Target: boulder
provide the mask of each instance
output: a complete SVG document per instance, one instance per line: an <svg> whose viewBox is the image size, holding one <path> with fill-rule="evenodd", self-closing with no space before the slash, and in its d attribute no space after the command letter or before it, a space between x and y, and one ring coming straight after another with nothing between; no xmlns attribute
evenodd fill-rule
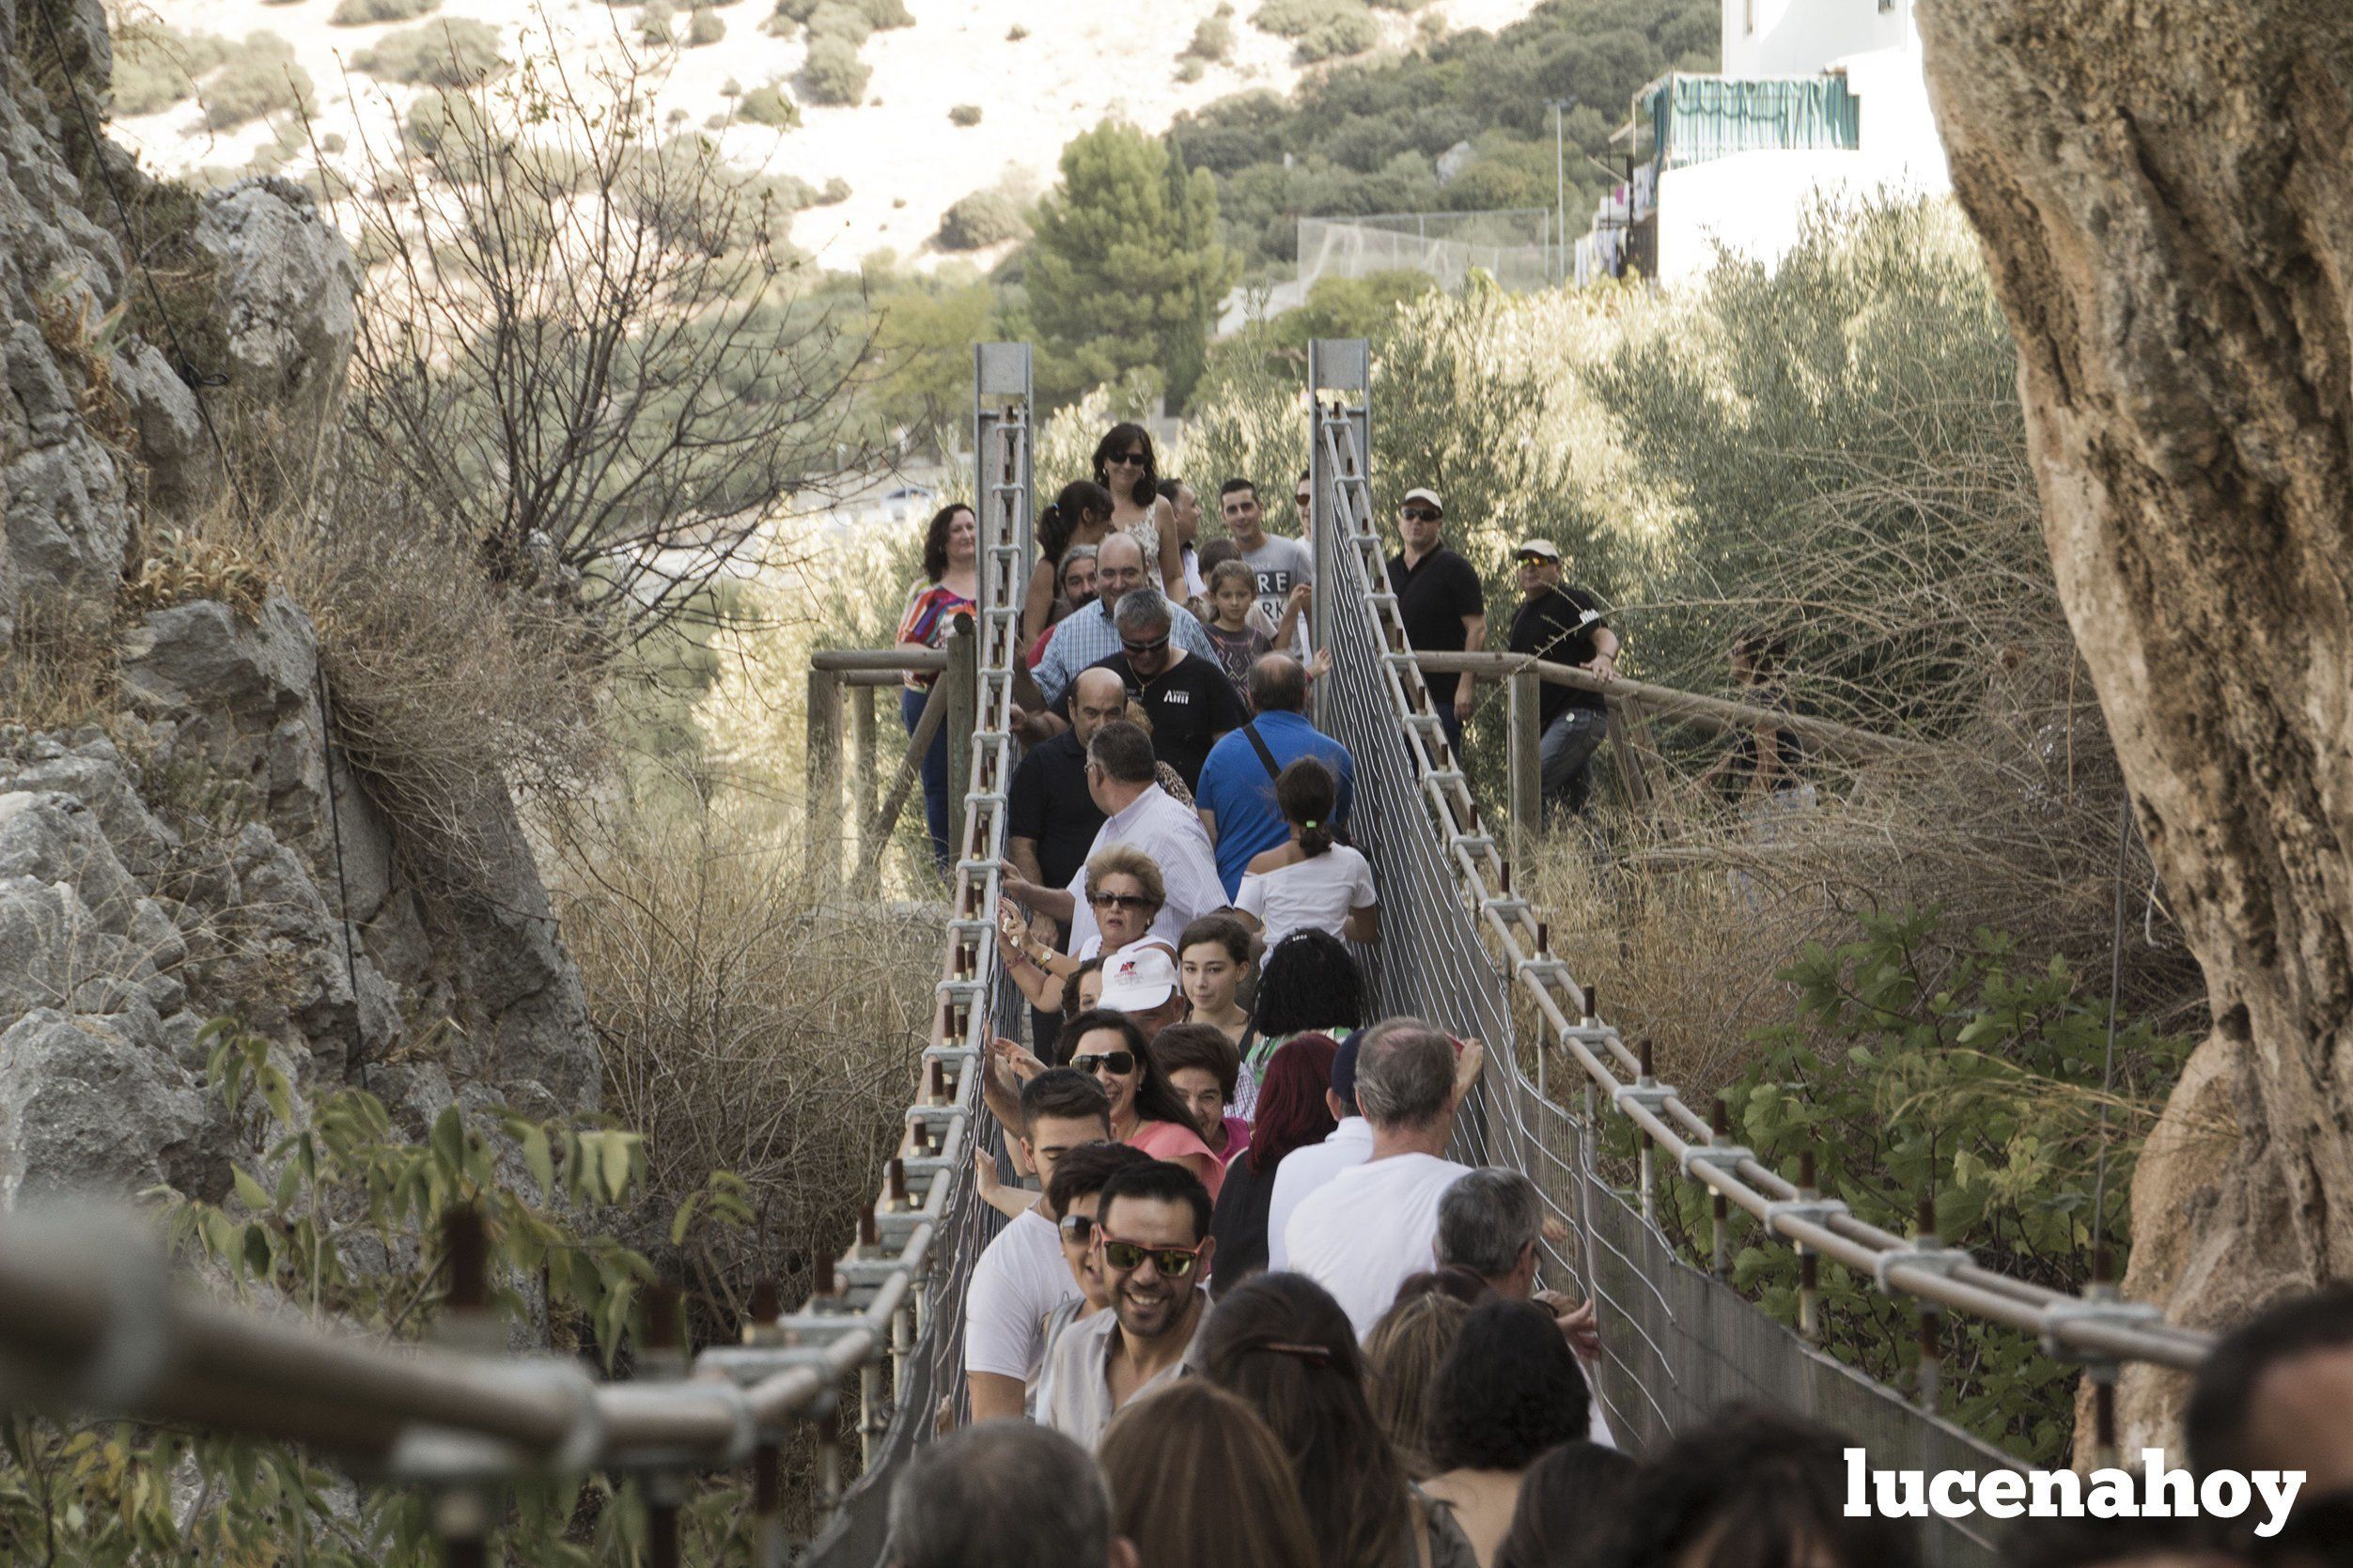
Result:
<svg viewBox="0 0 2353 1568"><path fill-rule="evenodd" d="M277 407L283 427L295 440L314 440L329 427L356 331L355 301L361 280L356 263L342 235L320 216L304 189L282 179L243 180L207 196L193 238L216 264L217 308L226 328L231 382L242 394Z"/></svg>
<svg viewBox="0 0 2353 1568"><path fill-rule="evenodd" d="M217 1202L229 1188L232 1130L220 1105L165 1047L163 1026L149 1010L101 1018L41 1007L26 1014L0 1035L0 1207L52 1194L100 1194L129 1198L156 1184L167 1184L188 1195Z"/></svg>

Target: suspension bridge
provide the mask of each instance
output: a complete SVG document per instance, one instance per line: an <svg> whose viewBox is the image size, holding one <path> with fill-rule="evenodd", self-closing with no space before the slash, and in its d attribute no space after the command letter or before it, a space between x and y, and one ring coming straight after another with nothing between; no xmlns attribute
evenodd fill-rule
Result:
<svg viewBox="0 0 2353 1568"><path fill-rule="evenodd" d="M810 670L812 816L833 817L840 801L842 691L915 667L946 669L909 758L944 727L964 789L954 810L946 937L932 1032L893 1153L849 1250L819 1265L811 1297L789 1310L758 1292L740 1343L683 1353L673 1304L630 1381L598 1382L575 1360L507 1355L463 1327L488 1321L478 1247L453 1237L449 1315L460 1327L424 1346L392 1346L219 1303L172 1276L151 1246L94 1238L86 1220L0 1219L0 1407L132 1417L311 1445L370 1483L423 1488L452 1562L482 1561L509 1485L605 1469L643 1480L649 1562L678 1563L680 1500L696 1475L748 1471L750 1561L865 1566L882 1561L888 1487L911 1454L961 1413L961 1320L970 1271L999 1222L974 1190L974 1150L1004 1151L979 1090L991 1035L1016 1032L1025 1007L997 961L996 919L1020 658L1019 620L1032 562L1034 405L1026 344L985 344L974 356L979 582L974 626L928 659L881 651L821 658ZM2077 1296L2003 1275L1931 1232L1894 1234L1762 1161L1654 1075L1646 1049L1624 1040L1550 940L1544 913L1512 890L1509 833L1481 816L1427 696L1423 669L1496 667L1414 652L1389 588L1372 505L1372 365L1363 340L1322 340L1308 354L1316 639L1333 658L1313 716L1356 757L1355 836L1382 887L1386 941L1362 953L1381 1014L1416 1013L1495 1048L1458 1124L1457 1158L1528 1173L1556 1221L1543 1259L1547 1284L1598 1300L1604 1352L1596 1389L1614 1434L1638 1452L1737 1399L1815 1417L1853 1436L1879 1467L1982 1470L2018 1463L1939 1415L1942 1327L1958 1315L2032 1338L2038 1355L2086 1369L2094 1387L2094 1449L2113 1448L2111 1382L2123 1361L2194 1368L2208 1343L2099 1282ZM1898 1389L1864 1377L1826 1344L1815 1272L1825 1259L1914 1312L1920 1346L1915 1385ZM1535 683L1597 684L1624 707L1722 729L1757 718L1737 705L1512 660L1514 815L1532 814ZM1726 1281L1737 1243L1795 1250L1800 1281L1798 1327L1785 1328ZM912 774L878 803L871 708L859 730L855 866L868 876ZM1658 1219L1678 1182L1709 1194L1708 1265L1688 1264ZM1930 1562L1987 1562L1992 1545L1972 1520L1927 1520ZM785 1449L813 1444L816 1496L789 1509L779 1485ZM1814 721L1815 741L1857 750L1889 742Z"/></svg>

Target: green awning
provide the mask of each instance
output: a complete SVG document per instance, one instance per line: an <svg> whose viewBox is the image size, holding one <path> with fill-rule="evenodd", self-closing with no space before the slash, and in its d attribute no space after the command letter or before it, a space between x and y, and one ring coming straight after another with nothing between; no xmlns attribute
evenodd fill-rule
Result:
<svg viewBox="0 0 2353 1568"><path fill-rule="evenodd" d="M1855 148L1859 146L1860 101L1843 75L1776 79L1735 79L1673 74L1645 88L1644 107L1652 135L1653 157L1662 173L1751 149Z"/></svg>

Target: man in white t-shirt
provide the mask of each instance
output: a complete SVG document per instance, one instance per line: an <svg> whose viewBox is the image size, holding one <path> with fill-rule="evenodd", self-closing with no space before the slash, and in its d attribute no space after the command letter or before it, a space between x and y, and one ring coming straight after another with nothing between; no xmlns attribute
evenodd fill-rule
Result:
<svg viewBox="0 0 2353 1568"><path fill-rule="evenodd" d="M965 1359L974 1421L1021 1416L1042 1364L1047 1323L1060 1303L1081 1294L1062 1251L1056 1217L1042 1198L997 1234L975 1263L966 1302ZM1023 1158L1049 1186L1057 1161L1066 1150L1110 1138L1109 1096L1092 1076L1063 1067L1043 1072L1024 1084L1021 1095L1022 1134L1019 1141Z"/></svg>
<svg viewBox="0 0 2353 1568"><path fill-rule="evenodd" d="M1396 1018L1369 1029L1360 1046L1355 1082L1357 1102L1372 1131L1372 1149L1364 1163L1342 1169L1298 1204L1284 1230L1288 1267L1317 1280L1346 1310L1360 1339L1376 1326L1408 1276L1432 1267L1441 1198L1471 1169L1442 1157L1452 1137L1457 1101L1457 1053L1447 1036L1416 1018Z"/></svg>

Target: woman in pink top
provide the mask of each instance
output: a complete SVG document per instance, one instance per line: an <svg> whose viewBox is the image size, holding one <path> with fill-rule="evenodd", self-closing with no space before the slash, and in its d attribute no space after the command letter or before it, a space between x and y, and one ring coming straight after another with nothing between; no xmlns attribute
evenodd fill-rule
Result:
<svg viewBox="0 0 2353 1568"><path fill-rule="evenodd" d="M1240 1117L1226 1114L1239 1073L1240 1056L1234 1043L1217 1024L1186 1022L1163 1028L1151 1041L1150 1054L1156 1067L1185 1104L1206 1144L1227 1165L1249 1146L1252 1124Z"/></svg>
<svg viewBox="0 0 2353 1568"><path fill-rule="evenodd" d="M1181 1100L1154 1063L1143 1030L1128 1016L1105 1008L1080 1014L1066 1026L1060 1041L1070 1065L1095 1075L1110 1097L1113 1138L1161 1159L1185 1166L1200 1178L1213 1201L1223 1181L1224 1164L1204 1141Z"/></svg>

